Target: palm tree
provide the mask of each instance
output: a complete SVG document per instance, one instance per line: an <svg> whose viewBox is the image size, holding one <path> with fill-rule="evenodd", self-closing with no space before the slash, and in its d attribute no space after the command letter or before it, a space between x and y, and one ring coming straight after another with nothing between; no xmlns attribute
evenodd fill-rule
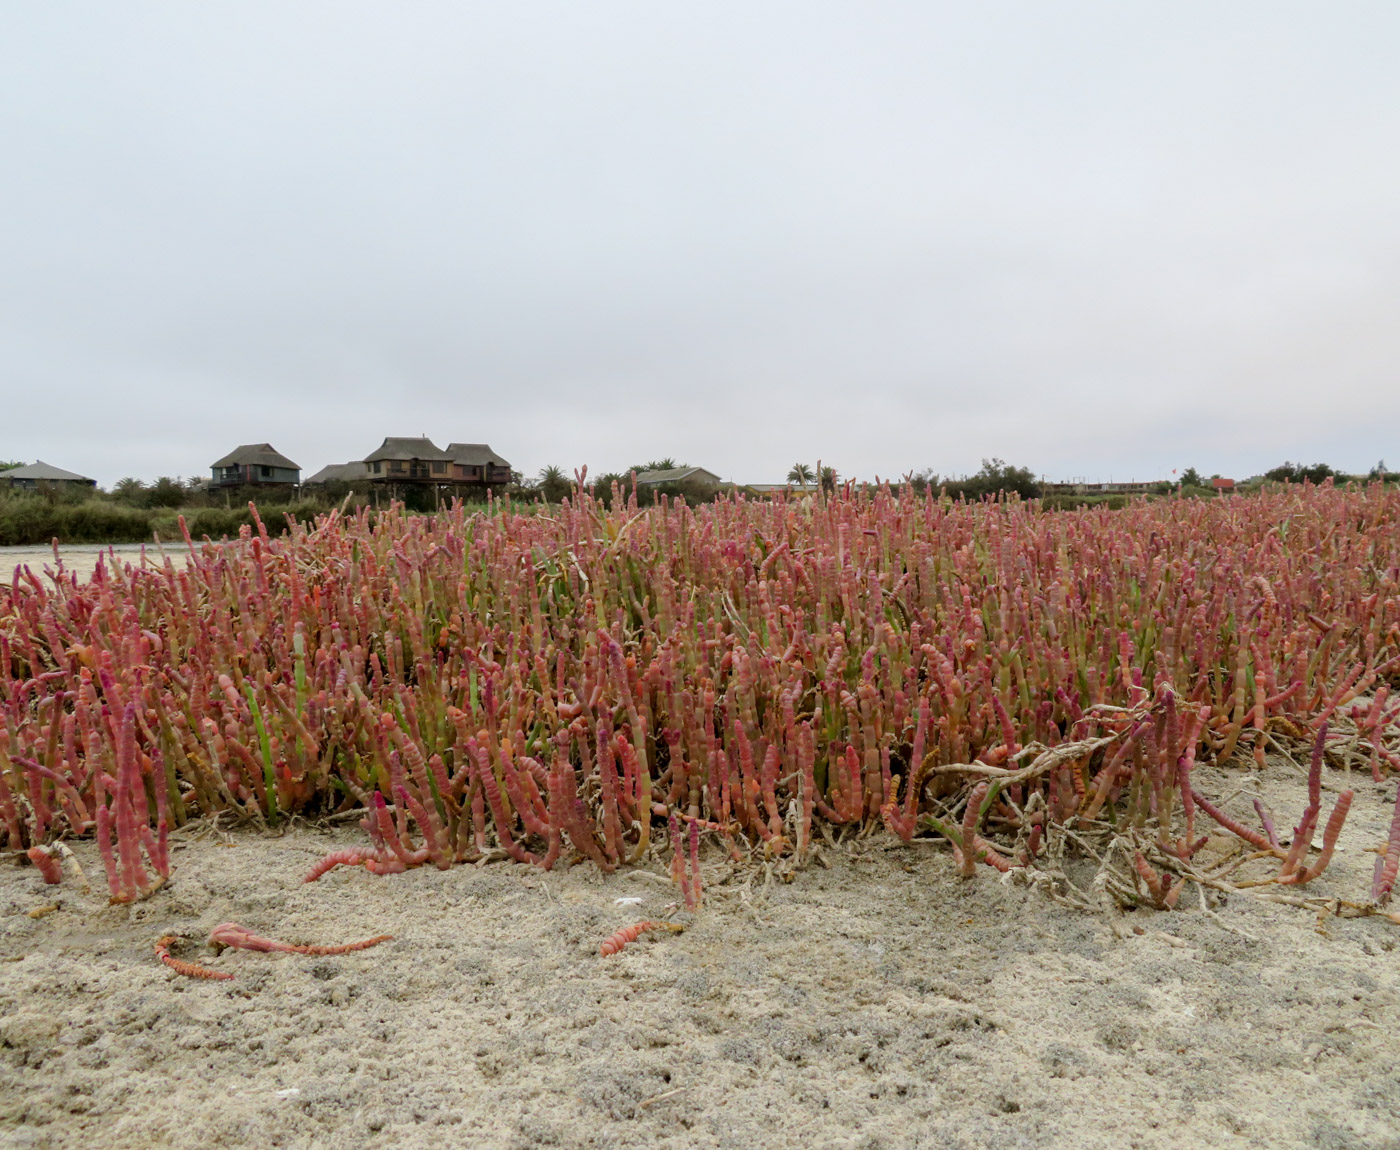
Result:
<svg viewBox="0 0 1400 1150"><path fill-rule="evenodd" d="M542 469L536 481L536 486L547 502L557 503L570 494L573 486L560 467L552 465Z"/></svg>
<svg viewBox="0 0 1400 1150"><path fill-rule="evenodd" d="M135 503L140 499L145 490L145 484L139 479L132 477L125 477L116 482L113 488L113 495L125 501Z"/></svg>
<svg viewBox="0 0 1400 1150"><path fill-rule="evenodd" d="M179 507L185 502L185 485L177 478L161 475L146 492L146 500L149 506L169 508Z"/></svg>
<svg viewBox="0 0 1400 1150"><path fill-rule="evenodd" d="M810 466L804 463L795 463L787 474L786 481L790 484L805 486L812 483L814 479L814 471Z"/></svg>
<svg viewBox="0 0 1400 1150"><path fill-rule="evenodd" d="M839 475L834 467L828 465L820 467L820 483L823 491L830 495L835 493L839 480Z"/></svg>

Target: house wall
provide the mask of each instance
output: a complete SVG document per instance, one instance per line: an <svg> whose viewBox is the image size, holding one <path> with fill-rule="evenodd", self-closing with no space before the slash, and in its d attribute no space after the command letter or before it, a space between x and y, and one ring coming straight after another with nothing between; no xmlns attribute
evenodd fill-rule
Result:
<svg viewBox="0 0 1400 1150"><path fill-rule="evenodd" d="M390 482L474 483L505 483L511 481L510 468L492 464L482 465L458 464L444 461L412 460L380 460L367 463L368 477L371 481Z"/></svg>
<svg viewBox="0 0 1400 1150"><path fill-rule="evenodd" d="M1163 481L1152 481L1138 482L1129 482L1089 483L1045 483L1040 486L1044 494L1076 494L1081 495L1104 494L1151 494Z"/></svg>
<svg viewBox="0 0 1400 1150"><path fill-rule="evenodd" d="M59 488L79 487L84 488L96 488L96 480L48 480L26 479L11 479L9 480L0 480L0 485L7 486L13 489L35 491L48 487Z"/></svg>
<svg viewBox="0 0 1400 1150"><path fill-rule="evenodd" d="M235 467L215 468L212 473L212 483L216 485L296 484L300 482L300 470L256 465L240 465Z"/></svg>

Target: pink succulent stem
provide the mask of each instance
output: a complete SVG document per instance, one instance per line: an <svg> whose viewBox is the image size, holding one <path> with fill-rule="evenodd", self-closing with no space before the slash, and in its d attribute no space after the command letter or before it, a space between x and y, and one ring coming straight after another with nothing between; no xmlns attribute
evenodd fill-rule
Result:
<svg viewBox="0 0 1400 1150"><path fill-rule="evenodd" d="M28 849L27 856L40 872L46 884L57 885L62 882L62 870L60 862L45 848L41 846L35 846Z"/></svg>
<svg viewBox="0 0 1400 1150"><path fill-rule="evenodd" d="M1372 890L1372 899L1381 906L1388 902L1394 889L1400 870L1400 787L1397 791L1394 811L1384 852L1377 861Z"/></svg>
<svg viewBox="0 0 1400 1150"><path fill-rule="evenodd" d="M1280 882L1301 885L1317 877L1325 870L1331 859L1340 833L1354 796L1352 791L1346 790L1340 794L1324 830L1324 844L1317 860L1310 866L1280 878Z"/></svg>
<svg viewBox="0 0 1400 1150"><path fill-rule="evenodd" d="M387 934L352 943L328 946L308 945L295 945L261 937L236 923L228 922L216 926L209 935L208 942L211 946L241 949L265 953L274 952L293 953L310 956L332 956L370 948L394 937Z"/></svg>
<svg viewBox="0 0 1400 1150"><path fill-rule="evenodd" d="M686 904L691 911L698 910L702 901L702 886L699 856L699 845L700 829L698 821L692 820L689 829L689 884L686 891Z"/></svg>
<svg viewBox="0 0 1400 1150"><path fill-rule="evenodd" d="M319 861L307 874L303 879L304 883L315 882L331 870L339 866L360 866L373 859L382 860L383 856L378 850L371 848L348 848L332 852Z"/></svg>

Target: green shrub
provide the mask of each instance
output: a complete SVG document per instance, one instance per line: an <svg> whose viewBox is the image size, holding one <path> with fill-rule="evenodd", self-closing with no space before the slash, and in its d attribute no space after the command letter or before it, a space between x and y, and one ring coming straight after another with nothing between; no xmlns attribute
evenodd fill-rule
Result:
<svg viewBox="0 0 1400 1150"><path fill-rule="evenodd" d="M165 541L181 539L180 519L183 515L189 532L196 540L207 537L214 540L237 535L242 527L255 524L247 505L226 507L142 508L97 495L76 503L51 501L35 494L0 494L0 546L43 546L56 538L62 543L136 543L150 541L155 534ZM329 509L317 500L304 500L296 504L260 507L259 511L270 534L281 534L286 528L288 515L307 523Z"/></svg>
<svg viewBox="0 0 1400 1150"><path fill-rule="evenodd" d="M101 543L140 542L150 537L149 512L124 506L99 498L90 498L77 503L51 501L36 495L17 495L0 500L0 545L46 545L55 538L68 543Z"/></svg>
<svg viewBox="0 0 1400 1150"><path fill-rule="evenodd" d="M1067 494L1044 496L1040 503L1044 510L1067 511L1093 507L1105 507L1116 510L1121 509L1127 505L1131 497L1124 495L1080 495Z"/></svg>
<svg viewBox="0 0 1400 1150"><path fill-rule="evenodd" d="M968 500L977 500L991 495L1016 493L1023 499L1037 498L1042 492L1030 468L1009 465L999 458L983 459L981 469L974 475L951 481L946 481L944 485L948 494L955 498L962 497Z"/></svg>
<svg viewBox="0 0 1400 1150"><path fill-rule="evenodd" d="M1306 481L1319 485L1329 478L1344 478L1335 469L1324 463L1318 463L1305 467L1300 463L1286 462L1281 465L1265 472L1265 478L1271 481L1300 483Z"/></svg>

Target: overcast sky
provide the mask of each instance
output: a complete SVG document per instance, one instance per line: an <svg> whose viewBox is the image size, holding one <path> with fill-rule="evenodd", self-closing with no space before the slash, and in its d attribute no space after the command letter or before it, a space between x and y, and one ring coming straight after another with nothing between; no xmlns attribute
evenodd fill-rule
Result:
<svg viewBox="0 0 1400 1150"><path fill-rule="evenodd" d="M844 475L959 474L996 455L1052 478L1160 478L1186 466L1243 477L1289 458L1363 471L1383 457L1400 462L1400 3L989 3L631 3L133 3L3 0L0 4L0 458L43 459L111 483L123 475L199 474L235 444L266 440L310 471L369 453L386 434L488 442L528 475L549 464L604 471L667 455L745 482L781 481L794 461L824 459Z"/></svg>

